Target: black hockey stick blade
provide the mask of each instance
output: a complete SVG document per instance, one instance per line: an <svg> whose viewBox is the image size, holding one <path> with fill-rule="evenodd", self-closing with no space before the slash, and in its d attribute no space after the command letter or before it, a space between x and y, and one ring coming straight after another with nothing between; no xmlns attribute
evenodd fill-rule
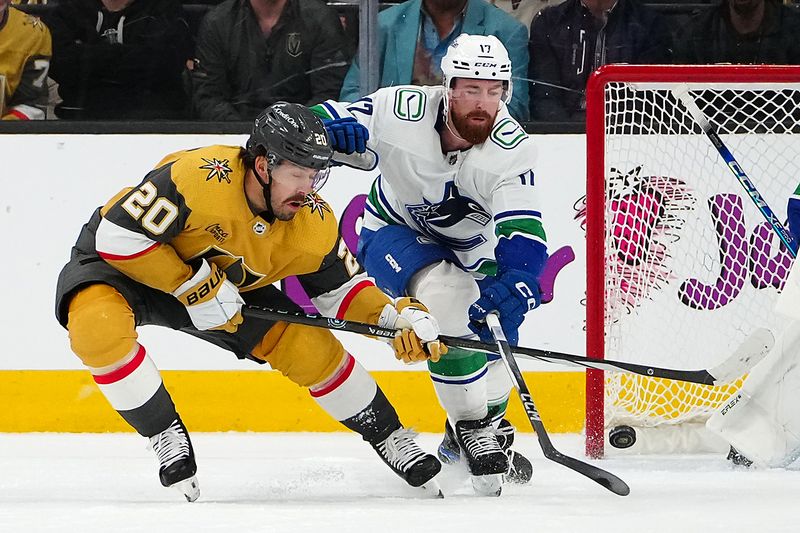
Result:
<svg viewBox="0 0 800 533"><path fill-rule="evenodd" d="M537 436L538 441L545 457L589 478L615 494L626 497L630 492L630 487L621 479L615 475L602 469L561 453L553 445L545 428L526 383L504 334L497 315L490 313L487 317L487 322L497 345L501 358L510 374L527 416Z"/></svg>
<svg viewBox="0 0 800 533"><path fill-rule="evenodd" d="M630 488L625 481L613 474L607 471L569 456L565 455L553 448L549 455L545 454L547 458L579 473L591 479L613 493L622 496L626 496L630 494Z"/></svg>

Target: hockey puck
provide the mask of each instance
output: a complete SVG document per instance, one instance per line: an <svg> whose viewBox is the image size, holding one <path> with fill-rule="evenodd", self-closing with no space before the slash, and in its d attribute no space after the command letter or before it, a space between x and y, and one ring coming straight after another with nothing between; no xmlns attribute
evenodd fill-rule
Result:
<svg viewBox="0 0 800 533"><path fill-rule="evenodd" d="M623 449L631 447L636 441L636 435L635 431L632 427L625 425L613 427L609 432L609 442L614 448Z"/></svg>

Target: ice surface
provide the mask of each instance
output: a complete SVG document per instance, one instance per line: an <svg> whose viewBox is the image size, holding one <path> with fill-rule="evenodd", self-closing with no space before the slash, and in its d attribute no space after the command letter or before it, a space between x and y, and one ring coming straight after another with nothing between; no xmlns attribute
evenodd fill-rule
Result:
<svg viewBox="0 0 800 533"><path fill-rule="evenodd" d="M446 496L444 500L420 499L420 493L401 482L356 435L343 433L265 434L196 434L192 435L198 462L201 499L188 504L177 491L160 487L155 459L144 438L130 434L0 434L0 532L72 531L76 533L141 531L154 532L203 531L237 532L409 532L509 533L590 531L595 532L757 532L800 531L800 470L744 471L731 469L723 457L711 455L607 459L596 463L626 480L632 489L630 497L618 497L580 475L543 458L533 435L518 435L518 449L533 459L535 472L531 486L506 485L500 498L477 497L473 492L462 466L446 467L439 479ZM563 452L581 458L582 439L575 435L553 435L554 444ZM427 450L434 450L440 437L423 433L419 441Z"/></svg>

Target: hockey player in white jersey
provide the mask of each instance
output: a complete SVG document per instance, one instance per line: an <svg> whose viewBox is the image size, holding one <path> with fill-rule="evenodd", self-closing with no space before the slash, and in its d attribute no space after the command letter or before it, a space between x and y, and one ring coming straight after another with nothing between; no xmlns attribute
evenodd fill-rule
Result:
<svg viewBox="0 0 800 533"><path fill-rule="evenodd" d="M750 466L753 462L758 466L772 468L786 467L794 463L800 456L800 263L796 259L776 304L776 311L793 320L779 336L772 351L751 371L740 390L729 398L707 422L706 427L726 439L731 445L730 459L736 464ZM789 228L795 243L800 243L800 185L788 201Z"/></svg>
<svg viewBox="0 0 800 533"><path fill-rule="evenodd" d="M312 108L324 121L335 150L351 157L376 158L381 172L369 193L357 257L382 289L395 296L412 296L424 302L438 321L443 334L493 341L483 319L490 312L497 312L510 343L516 344L524 314L540 305L538 278L546 259L546 241L535 184L534 164L536 153L531 139L505 108L512 92L510 59L502 43L493 36L461 35L452 43L442 62L444 86L402 86L383 88L353 103L327 101ZM503 479L526 483L532 478L531 462L510 449L515 430L504 418L512 384L499 358L452 347L446 357L428 365L438 398L447 413L445 438L438 451L442 461L454 462L464 455L476 488L498 495Z"/></svg>

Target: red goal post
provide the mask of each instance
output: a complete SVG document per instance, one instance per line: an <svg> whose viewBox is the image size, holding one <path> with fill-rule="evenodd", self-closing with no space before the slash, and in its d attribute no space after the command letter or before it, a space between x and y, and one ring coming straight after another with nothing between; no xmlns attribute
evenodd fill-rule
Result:
<svg viewBox="0 0 800 533"><path fill-rule="evenodd" d="M781 325L770 309L792 262L785 250L767 229L749 199L702 132L671 91L678 86L686 86L776 214L785 218L786 202L800 180L800 66L695 66L607 65L595 72L587 84L587 192L585 208L587 258L586 327L588 355L679 368L705 368L714 357L721 357L756 326L775 328ZM638 427L672 426L700 422L739 385L723 388L657 382L649 378L604 375L602 371L586 370L586 454L591 457L603 456L607 430L618 423Z"/></svg>

